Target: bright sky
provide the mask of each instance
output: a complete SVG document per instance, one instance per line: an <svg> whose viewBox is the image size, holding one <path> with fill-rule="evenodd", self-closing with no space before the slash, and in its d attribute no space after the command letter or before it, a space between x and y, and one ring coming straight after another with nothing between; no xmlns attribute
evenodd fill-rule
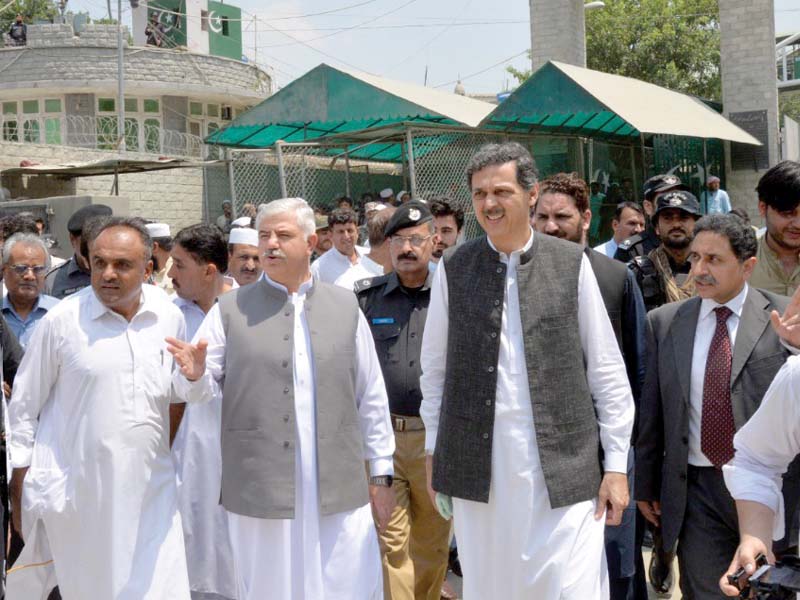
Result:
<svg viewBox="0 0 800 600"><path fill-rule="evenodd" d="M245 54L272 71L278 85L283 86L321 62L354 68L386 77L423 83L427 72L427 85L453 89L456 79L461 78L468 93L495 93L513 85L513 79L504 69L508 64L522 70L530 66L524 51L530 46L529 0L435 0L280 0L268 3L263 0L234 0L230 3L243 8ZM776 12L776 32L781 33L800 32L800 0L774 0ZM93 17L103 17L107 13L105 0L70 0L68 8L73 11L87 10ZM116 11L117 0L112 0L112 8Z"/></svg>

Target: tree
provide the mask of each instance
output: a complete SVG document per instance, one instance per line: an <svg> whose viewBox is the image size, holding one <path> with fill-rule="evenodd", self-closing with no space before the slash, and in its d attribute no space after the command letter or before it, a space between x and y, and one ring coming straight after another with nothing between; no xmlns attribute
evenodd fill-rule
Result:
<svg viewBox="0 0 800 600"><path fill-rule="evenodd" d="M800 122L800 94L794 94L784 93L779 95L779 112L781 117L780 121L782 125L784 115L796 121Z"/></svg>
<svg viewBox="0 0 800 600"><path fill-rule="evenodd" d="M15 0L13 4L0 13L0 32L7 33L17 14L21 14L24 17L25 23L29 25L36 22L46 21L51 23L56 21L59 14L57 3L53 0Z"/></svg>
<svg viewBox="0 0 800 600"><path fill-rule="evenodd" d="M678 91L716 100L721 99L719 10L717 0L605 0L605 8L586 12L587 66L592 69L632 77ZM519 81L524 81L530 73L508 69Z"/></svg>

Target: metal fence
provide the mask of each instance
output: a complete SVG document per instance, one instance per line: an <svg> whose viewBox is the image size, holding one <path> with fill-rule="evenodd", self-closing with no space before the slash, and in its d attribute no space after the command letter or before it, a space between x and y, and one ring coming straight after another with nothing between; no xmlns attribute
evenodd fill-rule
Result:
<svg viewBox="0 0 800 600"><path fill-rule="evenodd" d="M23 143L78 147L110 151L117 151L117 116L36 116L7 114L0 116L0 133L3 141ZM181 157L204 158L216 158L217 149L204 144L202 138L191 134L164 129L157 119L140 119L131 117L125 119L125 139L127 151Z"/></svg>
<svg viewBox="0 0 800 600"><path fill-rule="evenodd" d="M530 150L537 162L541 178L562 171L577 171L588 181L600 180L607 191L613 186L631 185L631 191L640 189L645 175L654 165L652 150L643 151L635 146L596 145L592 153L586 140L568 136L520 135L440 127L430 128L413 126L396 133L389 140L384 134L380 139L381 144L391 143L402 149L400 161L390 163L352 159L353 149L367 143L364 139L332 138L324 143L279 143L266 150L227 150L228 164L226 170L219 167L207 170L206 201L207 216L212 221L222 214L222 203L226 198L233 201L235 215L247 214L248 208L276 198L298 196L307 200L314 207L333 208L336 198L346 195L359 202L362 194L369 192L376 195L379 190L390 186L396 194L403 189L411 191L415 197L428 199L441 195L451 198L465 213L465 238L472 238L483 234L472 212L471 194L466 180L466 169L471 156L484 144L515 140Z"/></svg>

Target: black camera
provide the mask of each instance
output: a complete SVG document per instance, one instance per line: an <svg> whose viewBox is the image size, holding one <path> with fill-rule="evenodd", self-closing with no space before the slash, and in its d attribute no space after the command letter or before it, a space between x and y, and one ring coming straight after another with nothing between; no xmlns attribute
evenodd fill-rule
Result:
<svg viewBox="0 0 800 600"><path fill-rule="evenodd" d="M762 554L756 558L756 570L752 575L748 576L743 568L728 576L729 583L740 590L739 598L749 600L795 600L796 594L800 592L800 558L791 556L784 557L773 566L768 564L766 557Z"/></svg>

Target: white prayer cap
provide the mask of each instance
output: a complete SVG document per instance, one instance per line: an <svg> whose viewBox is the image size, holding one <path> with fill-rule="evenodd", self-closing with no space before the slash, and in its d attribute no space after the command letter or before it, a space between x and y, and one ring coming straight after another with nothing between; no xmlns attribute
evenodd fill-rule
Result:
<svg viewBox="0 0 800 600"><path fill-rule="evenodd" d="M378 212L387 208L386 203L373 201L371 202L367 202L364 206L365 212Z"/></svg>
<svg viewBox="0 0 800 600"><path fill-rule="evenodd" d="M145 225L145 226L152 239L153 238L166 238L171 237L170 228L168 224L164 223L149 223Z"/></svg>
<svg viewBox="0 0 800 600"><path fill-rule="evenodd" d="M228 244L243 244L258 247L258 232L254 229L247 227L238 227L231 230L229 236Z"/></svg>
<svg viewBox="0 0 800 600"><path fill-rule="evenodd" d="M250 227L251 223L251 217L245 216L236 219L231 222L232 227Z"/></svg>
<svg viewBox="0 0 800 600"><path fill-rule="evenodd" d="M381 190L379 194L379 196L383 199L388 199L392 197L393 195L393 190L390 188L386 188L382 190Z"/></svg>

